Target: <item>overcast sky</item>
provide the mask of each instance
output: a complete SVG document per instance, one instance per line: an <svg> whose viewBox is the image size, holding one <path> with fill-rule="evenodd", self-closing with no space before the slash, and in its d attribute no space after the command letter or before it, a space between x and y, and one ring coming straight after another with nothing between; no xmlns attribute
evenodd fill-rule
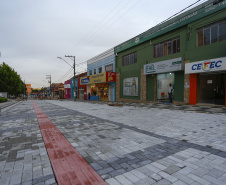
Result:
<svg viewBox="0 0 226 185"><path fill-rule="evenodd" d="M83 63L82 65L76 66L76 73L85 72L87 65L83 64L89 59L147 30L198 0L173 0L169 1L139 0L48 0L0 0L0 50L1 54L0 61L0 65L4 62L14 69L26 83L31 83L33 88L48 86L46 82L46 75L51 75L52 82L63 82L73 76L73 71L71 67L62 60L56 58L61 57L73 65L73 61L63 56L70 55L76 56L76 64ZM207 0L203 0L198 3L206 1Z"/></svg>

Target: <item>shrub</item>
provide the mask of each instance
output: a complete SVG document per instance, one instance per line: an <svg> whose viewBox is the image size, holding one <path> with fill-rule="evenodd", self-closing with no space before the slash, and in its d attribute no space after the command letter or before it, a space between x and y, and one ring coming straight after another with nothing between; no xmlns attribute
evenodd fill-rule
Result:
<svg viewBox="0 0 226 185"><path fill-rule="evenodd" d="M1 98L0 96L0 103L7 102L7 98Z"/></svg>

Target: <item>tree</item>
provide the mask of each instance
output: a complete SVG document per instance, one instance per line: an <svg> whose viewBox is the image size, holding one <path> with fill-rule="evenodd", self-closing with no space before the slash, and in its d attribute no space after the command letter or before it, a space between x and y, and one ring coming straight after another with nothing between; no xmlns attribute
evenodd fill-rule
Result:
<svg viewBox="0 0 226 185"><path fill-rule="evenodd" d="M9 66L3 62L4 63L0 65L0 92L8 92L9 95L13 95L18 96L19 94L23 94L25 85L21 79L20 75L19 75Z"/></svg>

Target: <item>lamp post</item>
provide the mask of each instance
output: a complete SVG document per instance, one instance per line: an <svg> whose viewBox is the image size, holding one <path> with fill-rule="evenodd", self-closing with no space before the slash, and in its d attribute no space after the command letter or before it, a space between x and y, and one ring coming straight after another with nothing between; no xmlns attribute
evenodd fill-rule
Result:
<svg viewBox="0 0 226 185"><path fill-rule="evenodd" d="M76 93L75 80L75 56L64 55L66 56L64 57L72 57L74 60L74 65L72 66L66 61L60 57L56 57L62 60L72 67L74 70L74 83L73 87L74 97L74 101L76 101Z"/></svg>

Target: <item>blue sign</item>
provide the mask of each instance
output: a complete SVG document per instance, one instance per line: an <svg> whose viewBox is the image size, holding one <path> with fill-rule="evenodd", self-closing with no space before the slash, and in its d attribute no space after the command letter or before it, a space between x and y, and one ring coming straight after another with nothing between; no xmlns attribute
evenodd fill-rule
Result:
<svg viewBox="0 0 226 185"><path fill-rule="evenodd" d="M87 78L82 78L84 79L81 79L80 83L81 81L81 84L87 84L91 81Z"/></svg>

